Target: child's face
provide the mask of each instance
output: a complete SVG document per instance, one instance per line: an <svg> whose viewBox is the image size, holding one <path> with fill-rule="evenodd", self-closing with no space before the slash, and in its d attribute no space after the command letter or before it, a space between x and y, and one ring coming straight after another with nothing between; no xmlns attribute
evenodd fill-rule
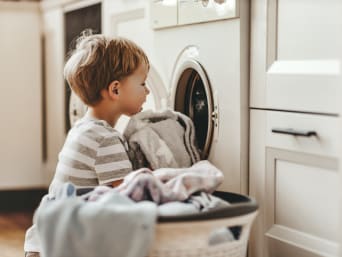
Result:
<svg viewBox="0 0 342 257"><path fill-rule="evenodd" d="M141 111L143 103L146 101L146 96L150 93L146 86L145 81L147 77L148 71L146 64L140 64L137 70L131 75L127 77L120 81L121 84L119 92L121 108L123 114L130 116L135 114Z"/></svg>

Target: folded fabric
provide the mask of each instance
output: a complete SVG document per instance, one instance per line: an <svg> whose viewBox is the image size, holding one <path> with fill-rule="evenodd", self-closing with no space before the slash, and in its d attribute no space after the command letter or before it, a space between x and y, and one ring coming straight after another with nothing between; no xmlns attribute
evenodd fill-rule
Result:
<svg viewBox="0 0 342 257"><path fill-rule="evenodd" d="M149 126L155 133L157 133L159 138L164 141L170 150L174 157L177 163L178 167L188 167L192 164L190 156L187 152L187 150L185 146L184 137L185 130L177 120L169 119L165 119L154 123L150 123ZM171 167L169 166L162 166L165 167Z"/></svg>
<svg viewBox="0 0 342 257"><path fill-rule="evenodd" d="M153 172L145 167L129 174L125 177L123 183L118 187L114 189L121 193L129 197L135 201L151 200L158 204L174 201L183 201L189 198L193 193L201 191L211 193L223 182L223 175L221 171L214 166L208 161L201 161L188 168L176 169L168 168L158 169Z"/></svg>
<svg viewBox="0 0 342 257"><path fill-rule="evenodd" d="M150 165L145 156L139 144L140 143L136 143L133 138L129 144L129 148L128 153L129 158L132 164L133 170L136 170L143 167L150 167ZM137 137L141 136L138 133Z"/></svg>
<svg viewBox="0 0 342 257"><path fill-rule="evenodd" d="M134 203L131 199L119 194L114 190L107 191L96 201L85 201L80 197L75 197L75 188L70 184L65 184L61 190L61 193L53 200L47 200L41 203L36 212L34 219L37 225L38 234L42 244L41 257L92 257L96 256L107 257L112 257L116 256L125 257L145 257L148 253L149 247L153 239L157 210L156 205L151 202L146 202Z"/></svg>
<svg viewBox="0 0 342 257"><path fill-rule="evenodd" d="M230 229L226 227L222 227L213 231L209 236L208 243L208 245L212 246L214 245L218 245L222 243L232 242L232 241L236 240L233 233L232 233L231 229Z"/></svg>
<svg viewBox="0 0 342 257"><path fill-rule="evenodd" d="M221 199L210 194L203 192L199 192L201 193L192 195L189 199L184 202L177 202L179 201L165 203L158 206L158 216L175 216L209 211L226 207L230 205L229 203Z"/></svg>
<svg viewBox="0 0 342 257"><path fill-rule="evenodd" d="M162 167L180 167L183 165L186 167L190 166L190 160L183 162L177 162L173 153L165 141L161 139L157 133L150 127L146 127L138 131L131 136L129 143L131 149L138 149L142 151L142 153L138 153L130 154L134 158L132 162L134 166L137 165L143 165L136 168L147 167L151 167L152 169L156 169ZM178 138L178 141L183 137L180 135L172 138L174 139ZM179 141L178 144L183 145Z"/></svg>
<svg viewBox="0 0 342 257"><path fill-rule="evenodd" d="M32 226L27 230L25 235L24 250L26 252L38 252L38 253L42 251L41 248L41 241L39 235L38 236L37 226L35 222L33 222ZM47 194L42 197L40 204L48 200L49 199L49 195Z"/></svg>
<svg viewBox="0 0 342 257"><path fill-rule="evenodd" d="M98 186L97 186L88 192L84 194L80 195L80 199L81 198L87 201L96 201L101 198L101 196L111 191L112 189L112 187L108 186L100 185Z"/></svg>
<svg viewBox="0 0 342 257"><path fill-rule="evenodd" d="M154 177L151 170L143 168L131 173L125 177L123 183L116 188L115 188L119 193L128 197L137 202L141 201L146 200L152 201L158 204L171 201L176 201L180 199L180 198L176 192L174 192L159 180Z"/></svg>
<svg viewBox="0 0 342 257"><path fill-rule="evenodd" d="M176 168L187 167L200 160L199 152L196 145L194 124L191 119L185 115L181 113L169 110L162 112L154 112L150 110L149 111L141 112L133 116L130 120L124 132L124 135L128 142L130 148L129 155L134 169L138 169L144 167L150 167L156 169L166 167Z"/></svg>
<svg viewBox="0 0 342 257"><path fill-rule="evenodd" d="M179 194L183 194L187 197L196 192L203 191L208 193L212 193L223 181L224 177L222 172L207 160L203 160L196 163L188 168L180 169L164 168L158 169L153 172L154 176L160 180L164 183L175 192L179 192Z"/></svg>
<svg viewBox="0 0 342 257"><path fill-rule="evenodd" d="M190 156L192 164L193 164L201 160L200 152L197 146L194 123L191 118L180 112L173 112L177 115L177 119L179 123L183 126L185 130L184 133L184 141L187 151Z"/></svg>
<svg viewBox="0 0 342 257"><path fill-rule="evenodd" d="M159 205L157 211L158 209L158 216L175 216L191 214L199 213L199 209L193 204L192 203L175 201L174 202L170 202Z"/></svg>
<svg viewBox="0 0 342 257"><path fill-rule="evenodd" d="M203 212L222 208L226 207L230 205L227 201L222 200L222 199L212 195L204 192L200 192L199 194L191 196L188 201L189 203L194 205L199 211Z"/></svg>

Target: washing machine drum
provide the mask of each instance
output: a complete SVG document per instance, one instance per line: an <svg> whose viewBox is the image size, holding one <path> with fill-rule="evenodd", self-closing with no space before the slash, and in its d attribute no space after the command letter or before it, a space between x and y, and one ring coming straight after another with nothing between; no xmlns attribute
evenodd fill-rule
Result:
<svg viewBox="0 0 342 257"><path fill-rule="evenodd" d="M87 110L87 107L81 100L74 92L71 92L69 104L69 116L70 126L72 127L75 123L78 120L84 116Z"/></svg>
<svg viewBox="0 0 342 257"><path fill-rule="evenodd" d="M174 101L174 109L185 114L191 118L194 124L195 128L197 144L201 154L201 159L205 159L208 157L212 140L213 130L213 122L212 118L213 108L212 91L208 80L205 74L200 73L192 68L187 68L180 74L178 81Z"/></svg>

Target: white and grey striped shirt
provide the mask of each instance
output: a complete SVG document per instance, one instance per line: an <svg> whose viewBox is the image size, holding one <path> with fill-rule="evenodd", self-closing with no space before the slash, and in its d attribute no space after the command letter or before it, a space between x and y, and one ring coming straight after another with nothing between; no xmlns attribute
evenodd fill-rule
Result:
<svg viewBox="0 0 342 257"><path fill-rule="evenodd" d="M98 185L109 185L113 181L121 179L130 172L132 171L132 165L128 157L126 150L126 146L121 134L112 127L104 120L97 120L86 116L79 120L69 132L64 145L59 155L56 172L49 189L50 194L55 195L57 188L65 182L72 182L77 188L86 187L94 187Z"/></svg>

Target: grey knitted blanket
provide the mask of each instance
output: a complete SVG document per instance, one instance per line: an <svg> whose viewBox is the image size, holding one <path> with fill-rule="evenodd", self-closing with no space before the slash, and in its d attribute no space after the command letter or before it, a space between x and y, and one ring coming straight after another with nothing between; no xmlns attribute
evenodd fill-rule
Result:
<svg viewBox="0 0 342 257"><path fill-rule="evenodd" d="M149 110L134 115L130 120L124 132L124 136L128 142L129 148L129 156L135 170L144 167L148 167L152 169L165 168L180 168L189 167L200 160L200 156L195 139L195 129L192 120L182 113L169 110L161 112L154 112Z"/></svg>

